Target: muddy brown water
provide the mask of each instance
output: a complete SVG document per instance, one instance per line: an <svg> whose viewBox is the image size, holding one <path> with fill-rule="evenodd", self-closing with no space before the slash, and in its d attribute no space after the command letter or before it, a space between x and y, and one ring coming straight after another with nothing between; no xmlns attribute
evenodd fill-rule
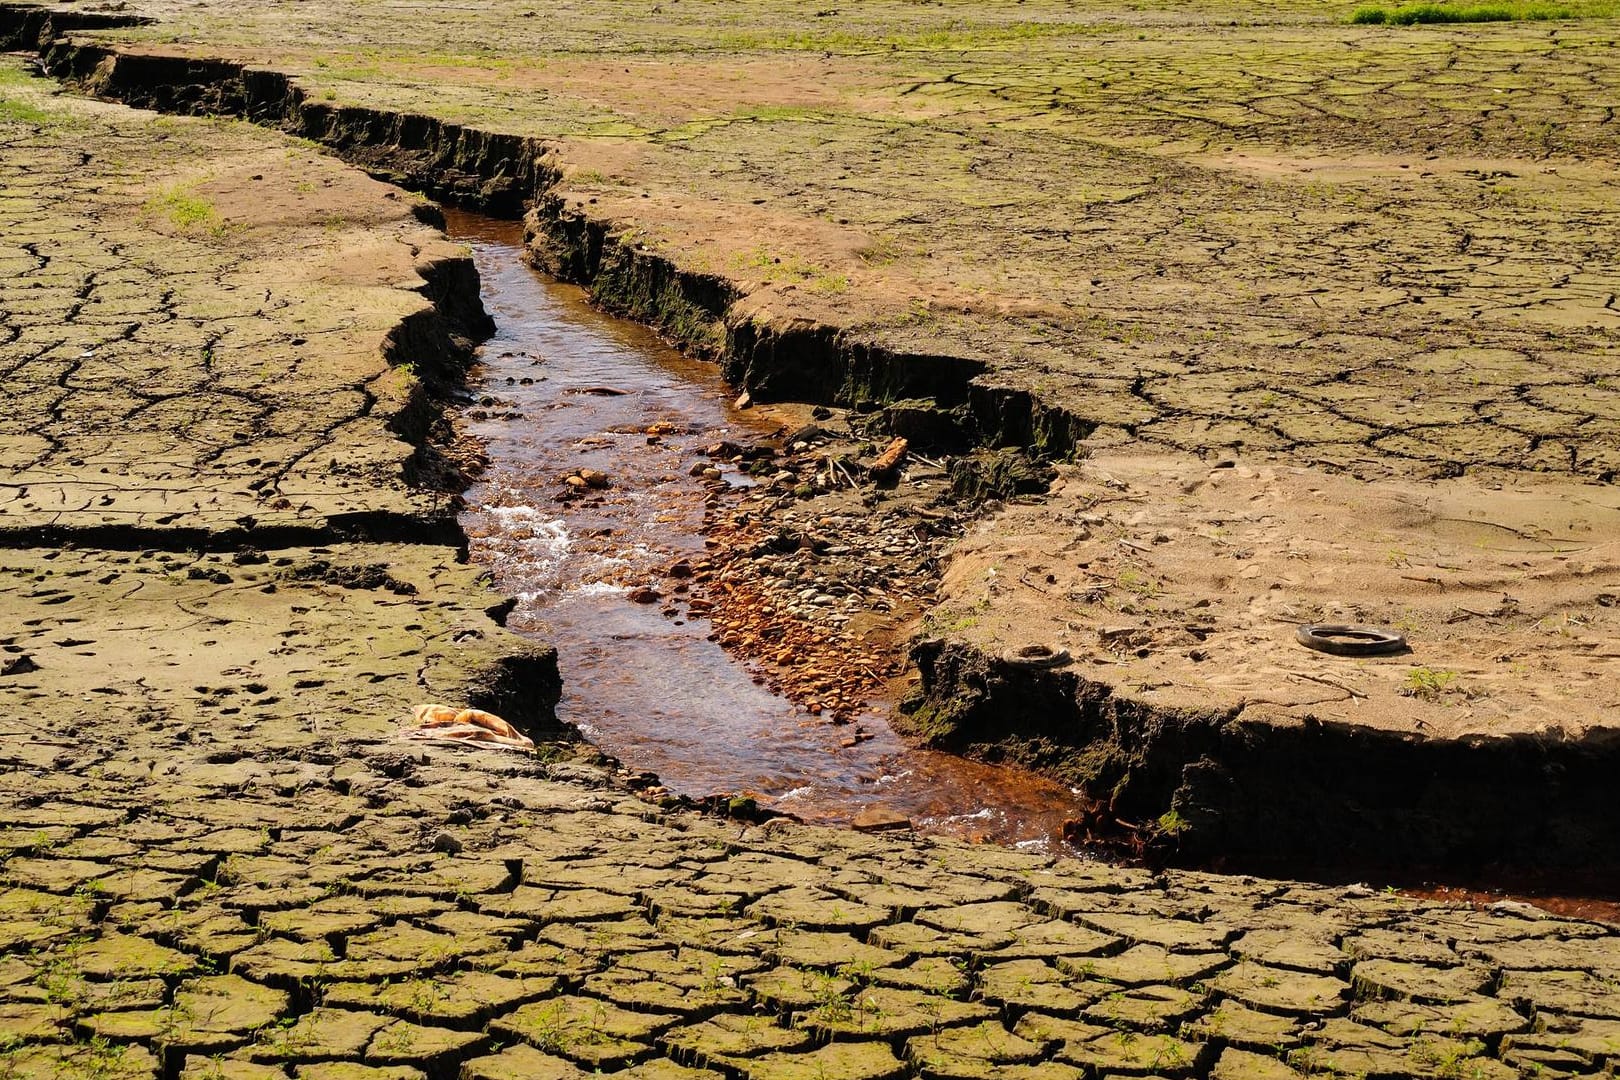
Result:
<svg viewBox="0 0 1620 1080"><path fill-rule="evenodd" d="M906 746L884 722L882 704L859 721L874 738L850 749L839 745L847 731L806 713L755 682L752 673L709 638L707 621L666 618L656 606L631 603L629 590L654 581L660 567L681 556L702 556L705 487L687 474L701 447L726 438L739 441L766 436L796 417L763 410L737 411L715 365L687 358L643 328L592 310L580 289L548 281L524 265L521 227L459 211L448 215L450 235L471 245L497 332L483 347L472 377L466 428L485 448L491 464L467 495L466 526L474 559L492 570L498 590L517 599L508 626L556 645L566 686L557 714L630 768L655 772L670 790L694 796L741 791L809 822L844 823L869 806L904 814L920 829L1050 851L1065 850L1060 824L1081 809L1074 794L1044 778ZM601 499L559 500L569 471L601 469L613 482ZM659 424L673 431L652 442L646 430Z"/></svg>

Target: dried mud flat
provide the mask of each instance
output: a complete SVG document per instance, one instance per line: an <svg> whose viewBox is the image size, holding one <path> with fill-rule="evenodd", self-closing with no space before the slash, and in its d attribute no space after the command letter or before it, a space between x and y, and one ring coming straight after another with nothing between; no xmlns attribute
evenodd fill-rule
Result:
<svg viewBox="0 0 1620 1080"><path fill-rule="evenodd" d="M52 25L10 8L11 32L45 47L49 69L103 94L178 111L222 111L285 126L383 174L504 213L528 212L535 261L696 352L718 355L731 378L759 398L860 404L905 399L940 408L968 442L1021 445L1052 455L1147 451L1187 455L1176 472L1220 456L1391 483L1536 474L1578 484L1612 485L1620 459L1615 353L1614 21L1599 7L1578 4L1571 19L1417 28L1348 26L1348 8L1311 2L1240 10L1220 3L1085 10L1033 2L935 10L892 2L813 11L800 5L685 3L632 12L617 4L580 2L555 19L523 4L338 10L254 3L194 6L151 1L110 16L60 7ZM1604 783L1614 751L1599 727L1541 738L1527 716L1510 738L1438 738L1463 711L1438 711L1398 744L1353 730L1359 758L1334 741L1345 725L1310 720L1329 740L1293 740L1289 756L1205 754L1207 727L1173 710L1139 710L1130 666L1031 699L987 652L943 633L948 666L924 657L924 716L960 710L961 690L1035 723L998 748L1070 774L1133 780L1132 819L1179 825L1186 852L1270 839L1238 810L1269 770L1339 781L1315 788L1293 843L1321 848L1320 822L1334 816L1358 846L1427 835L1441 861L1481 867L1501 826L1515 825L1499 856L1572 868L1618 846L1602 822L1620 820ZM1086 721L1050 731L1076 711L1148 733L1104 769L1085 755L1100 742ZM1471 786L1479 808L1506 789L1525 810L1457 813L1452 795ZM1248 708L1245 748L1297 730ZM1586 671L1600 704L1612 683L1600 665ZM1354 785L1410 761L1364 798Z"/></svg>
<svg viewBox="0 0 1620 1080"><path fill-rule="evenodd" d="M343 392L455 362L426 332L401 344L400 322L447 329L455 294L429 305L405 252L457 262L387 189L348 176L289 140L226 123L174 120L54 95L7 62L0 181L18 239L4 325L14 381L52 384L12 414L46 439L34 471L70 454L146 457L139 397L185 379L163 402L227 420L220 397L323 421L327 439L392 466L317 493L280 459L227 469L207 447L165 467L220 472L218 503L291 502L263 530L202 504L151 517L134 467L108 468L111 501L26 519L39 481L12 478L20 523L6 534L5 792L0 798L0 1066L10 1078L391 1080L618 1075L636 1078L1292 1075L1294 1067L1419 1075L1514 1076L1522 1066L1604 1063L1620 1013L1606 980L1620 973L1620 934L1507 904L1489 912L1297 883L1100 867L983 847L652 811L598 765L400 742L409 706L425 697L480 701L539 727L555 662L496 627L455 547L435 539L436 502L400 480L415 450L386 429L388 405L343 414ZM308 362L309 376L341 381L315 402L270 390L292 375L212 326L220 319L260 342L299 336L358 293L394 321L351 322ZM147 191L206 159L209 178L194 189L217 212L181 222ZM253 214L326 178L327 198L259 232ZM373 540L355 526L379 507L410 516L415 535ZM299 303L276 301L303 280L292 267L319 268L324 288ZM238 212L223 178L242 173L266 195ZM82 313L117 296L126 309L102 322ZM216 437L225 448L267 437L227 427ZM148 273L164 288L100 291ZM117 341L111 371L94 362Z"/></svg>
<svg viewBox="0 0 1620 1080"><path fill-rule="evenodd" d="M1333 1072L1407 1077L1573 1075L1605 1066L1614 1049L1619 938L1611 928L1503 904L1491 912L1288 882L1111 868L946 842L651 812L599 769L434 748L400 751L312 733L273 748L199 754L138 730L119 740L92 731L79 739L13 721L8 742L29 755L76 759L48 770L16 769L1 816L6 880L0 969L8 1076L45 1078L344 1078L350 1080L569 1078L606 1073L677 1080L904 1077L1292 1076Z"/></svg>
<svg viewBox="0 0 1620 1080"><path fill-rule="evenodd" d="M1068 650L1084 678L1127 682L1169 709L1232 709L1286 725L1304 717L1449 739L1604 727L1615 704L1620 564L1620 493L1611 488L1546 483L1412 482L1369 485L1311 470L1230 462L1209 464L1159 456L1098 455L1072 467L1042 504L1009 508L992 526L957 545L934 621L984 649L1049 646ZM1406 636L1409 650L1394 656L1346 658L1297 647L1294 630L1303 622L1391 626ZM1026 589L1047 597L1038 610L1018 594ZM1129 666L1128 678L1108 669Z"/></svg>
<svg viewBox="0 0 1620 1080"><path fill-rule="evenodd" d="M104 87L181 106L209 105L215 91L141 87L142 80L220 80L228 75L164 58L218 59L292 76L305 95L303 124L375 165L516 208L542 184L541 225L555 243L595 229L594 249L557 263L595 285L599 298L701 344L728 318L734 370L767 396L838 387L837 370L793 370L767 346L781 338L804 357L859 345L908 359L932 394L957 392L975 374L983 425L994 434L1062 449L1097 428L1194 454L1240 448L1358 472L1440 474L1494 465L1607 479L1620 467L1614 387L1615 199L1612 99L1620 76L1609 19L1410 29L1344 26L1348 8L1318 3L1077 9L1052 3L990 3L967 9L881 2L815 13L802 5L693 3L632 11L619 4L578 2L553 19L522 3L332 9L235 2L201 8L153 1L126 8L155 22L85 38L118 44L126 69L93 72ZM443 161L455 132L429 132L427 119L534 143L535 169L493 153ZM636 260L700 278L671 291Z"/></svg>
<svg viewBox="0 0 1620 1080"><path fill-rule="evenodd" d="M1528 478L1366 482L1296 466L1115 452L1068 467L1046 501L1009 508L960 542L919 648L925 687L909 722L915 733L944 746L1045 766L1099 796L1108 818L1176 845L1194 858L1288 859L1396 873L1399 864L1552 867L1600 884L1609 872L1609 793L1601 778L1615 742L1617 562L1620 502L1614 488ZM1408 647L1393 655L1348 658L1307 649L1295 639L1300 625L1384 626L1404 635Z"/></svg>
<svg viewBox="0 0 1620 1080"><path fill-rule="evenodd" d="M0 1067L14 1077L397 1080L622 1074L633 1078L1287 1076L1327 1072L1400 1077L1585 1075L1609 1069L1620 1030L1620 939L1611 928L1505 904L1483 911L1287 881L1112 868L988 848L652 811L602 766L401 743L398 728L423 699L482 705L540 731L556 686L555 656L505 633L461 555L427 384L454 379L481 322L466 259L422 223L409 198L281 137L229 122L169 119L58 95L8 60L0 68L0 354L17 397L4 419L4 628ZM1237 480L1272 482L1282 452L1401 485L1486 464L1606 482L1613 474L1611 177L1601 153L1612 62L1603 22L1382 38L1290 7L1273 27L1211 30L1210 11L1032 32L998 6L965 31L898 17L888 53L769 24L737 31L736 51L800 54L746 95L752 115L717 119L707 10L628 26L606 5L561 22L495 6L398 21L395 12L253 5L184 9L152 4L163 25L111 32L174 42L53 47L53 63L107 91L177 107L227 106L241 68L129 59L139 51L270 63L314 80L299 114L351 155L477 199L523 197L507 165L565 184L535 214L537 257L597 285L598 299L723 353L732 371L765 396L934 396L972 436L1064 450L1134 439L1184 452L1239 446L1260 460ZM430 152L363 110L308 109L329 100L420 111L573 141L523 159L475 156L465 131ZM1487 73L1503 107L1470 110L1457 70ZM1375 125L1384 158L1345 165L1342 150ZM1183 224L1181 206L1220 204L1222 191L1244 212ZM556 60L533 69L471 44L480 38ZM1433 152L1430 183L1404 190L1401 165ZM1113 81L1175 45L1159 79ZM927 160L988 181L942 186ZM623 48L643 78L603 79ZM1135 482L1201 474L1184 458ZM974 542L996 551L995 530L1026 527L1016 510ZM632 52L673 36L685 45L674 58ZM1251 84L1293 63L1288 93ZM781 250L724 247L752 229ZM1082 473L1044 510L1087 497ZM1051 289L1092 280L1084 308ZM1295 146L1282 162L1257 152L1271 138ZM885 165L848 185L851 162Z"/></svg>
<svg viewBox="0 0 1620 1080"><path fill-rule="evenodd" d="M296 144L229 121L173 120L62 95L9 58L1 69L5 96L1 259L6 263L0 338L8 385L3 461L5 594L4 689L16 712L38 714L63 730L103 727L113 715L192 718L194 740L268 721L307 729L346 713L374 717L376 688L397 679L422 691L458 692L525 652L517 638L502 638L459 556L451 493L405 481L437 477L424 379L454 377L465 349L463 314L482 315L468 259L416 216L411 198ZM292 701L317 688L324 704L295 717ZM545 649L533 649L535 666L553 662Z"/></svg>

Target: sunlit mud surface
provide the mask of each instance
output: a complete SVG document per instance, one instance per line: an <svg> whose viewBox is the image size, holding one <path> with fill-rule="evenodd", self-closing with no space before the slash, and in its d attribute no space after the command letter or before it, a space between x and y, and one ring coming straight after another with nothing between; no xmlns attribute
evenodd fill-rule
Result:
<svg viewBox="0 0 1620 1080"><path fill-rule="evenodd" d="M467 526L474 559L492 569L498 590L519 599L508 626L556 644L566 685L558 715L631 768L653 771L679 794L750 791L765 804L811 821L842 823L869 807L910 817L917 828L1044 849L1059 850L1062 821L1080 812L1069 791L1037 776L905 747L878 712L859 721L874 738L847 749L839 744L846 732L774 695L714 642L707 621L670 618L656 605L631 602L632 589L656 581L660 568L683 556L702 558L705 487L688 473L698 448L718 440L763 438L796 417L759 410L736 411L715 366L685 358L642 328L592 311L579 290L546 281L524 266L519 227L467 214L453 214L451 235L474 246L486 304L498 327L473 375L467 430L484 445L491 465L468 494ZM611 487L570 499L565 478L582 467L607 474Z"/></svg>

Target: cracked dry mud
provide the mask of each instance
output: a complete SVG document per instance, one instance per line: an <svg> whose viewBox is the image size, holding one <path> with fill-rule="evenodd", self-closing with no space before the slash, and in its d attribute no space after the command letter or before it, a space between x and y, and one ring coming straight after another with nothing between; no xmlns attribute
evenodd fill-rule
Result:
<svg viewBox="0 0 1620 1080"><path fill-rule="evenodd" d="M1183 858L1315 873L1388 874L1411 881L1413 865L1488 878L1479 868L1539 868L1602 890L1612 877L1612 790L1608 784L1620 674L1615 647L1620 496L1613 487L1526 476L1373 481L1245 457L1212 463L1185 456L1125 451L1098 454L1066 467L1045 501L1009 507L959 541L916 650L924 686L905 722L913 735L964 753L1039 767L1107 803L1098 824L1158 833ZM1305 648L1295 637L1303 623L1392 627L1406 645L1390 656L1337 656ZM1021 650L1062 657L1052 665L1022 662Z"/></svg>
<svg viewBox="0 0 1620 1080"><path fill-rule="evenodd" d="M0 797L0 1068L7 1077L358 1080L569 1078L604 1071L635 1079L932 1077L1283 1076L1324 1069L1398 1076L1509 1076L1606 1067L1619 1029L1620 936L1610 928L1505 905L1490 913L1298 883L1121 869L938 841L655 813L591 765L402 744L389 736L421 694L455 694L482 642L509 651L515 643L466 606L477 590L450 547L377 543L213 553L167 551L154 527L146 551L15 547L6 551L7 653L38 665L4 677L6 790ZM12 142L119 137L123 174L205 148L216 170L281 153L271 185L326 169L272 136L53 99L12 81L6 95L41 111ZM119 260L97 217L61 207L61 229ZM188 254L127 230L115 250ZM262 254L235 233L234 273L254 270ZM100 166L92 152L74 181L93 186ZM165 354L154 344L128 362L158 367ZM80 397L62 415L95 415Z"/></svg>
<svg viewBox="0 0 1620 1080"><path fill-rule="evenodd" d="M1222 468L1178 456L1099 454L1064 471L1048 500L1012 508L958 544L930 625L992 654L1037 645L1068 650L1079 678L1122 684L1121 693L1163 708L1232 711L1234 720L1292 725L1307 718L1452 739L1559 730L1573 736L1608 726L1620 693L1617 540L1620 536L1620 494L1612 488L1564 483L1359 482L1347 477L1228 460ZM1299 623L1397 626L1411 644L1400 656L1349 658L1306 650L1293 641Z"/></svg>
<svg viewBox="0 0 1620 1080"><path fill-rule="evenodd" d="M637 1079L954 1077L1292 1076L1325 1071L1398 1077L1573 1075L1607 1067L1620 1035L1620 937L1610 928L1505 905L1485 913L1352 889L1106 867L926 839L876 837L778 822L758 828L690 814L657 815L592 768L430 748L408 754L312 733L276 752L175 752L152 732L75 740L11 720L7 741L78 758L50 775L29 775L0 808L7 888L0 893L5 1076L399 1080L582 1077L598 1070Z"/></svg>
<svg viewBox="0 0 1620 1080"><path fill-rule="evenodd" d="M433 542L443 500L403 483L415 450L387 428L415 395L396 327L430 312L417 266L434 244L397 196L281 138L228 124L171 120L49 95L12 63L0 68L0 206L11 238L49 232L17 243L0 322L18 402L5 418L8 492L4 603L5 790L0 793L0 1075L81 1080L493 1080L615 1073L631 1079L864 1080L883 1077L1283 1077L1323 1071L1398 1077L1581 1075L1609 1069L1620 1034L1620 933L1506 904L1487 912L1286 881L1123 869L931 840L656 813L591 765L401 744L393 737L414 702L492 693L486 667L526 652L497 626L454 544ZM382 510L404 535L372 539L346 529ZM327 469L321 446L366 466L355 476ZM15 291L40 279L39 319ZM332 189L301 204L302 184Z"/></svg>
<svg viewBox="0 0 1620 1080"><path fill-rule="evenodd" d="M0 420L0 490L5 497L0 573L7 617L0 638L0 691L10 706L66 732L147 723L190 743L279 737L267 729L389 731L402 693L463 695L518 659L543 667L549 654L504 634L483 610L494 603L459 557L448 495L404 482L421 449L392 433L424 408L420 378L454 363L449 322L428 297L432 279L473 279L467 256L415 218L409 198L290 141L230 122L173 120L53 93L9 59L0 68L0 213L8 275L0 290L0 343L11 406ZM414 542L359 542L373 532Z"/></svg>
<svg viewBox="0 0 1620 1080"><path fill-rule="evenodd" d="M389 430L408 418L418 380L379 361L379 340L390 333L424 365L435 361L431 330L410 334L430 308L427 279L466 260L441 235L417 222L408 197L289 140L269 140L242 124L160 120L84 101L38 104L45 86L8 61L3 83L24 123L8 123L0 137L5 198L0 203L0 360L10 405L0 423L0 511L8 544L90 528L132 536L183 528L200 542L245 528L302 529L311 537L369 519L398 532L428 533L449 514L446 495L406 487L401 472L416 450Z"/></svg>
<svg viewBox="0 0 1620 1080"><path fill-rule="evenodd" d="M878 2L833 10L786 3L653 5L580 2L547 19L525 3L332 9L245 2L201 7L151 0L129 6L157 22L105 34L137 53L237 59L297 76L314 101L436 116L486 130L550 139L561 180L548 214L597 220L634 250L730 280L743 295L731 316L789 328L799 319L828 322L856 340L923 357L968 357L987 366L980 385L1027 392L1082 426L1194 453L1234 449L1345 468L1362 475L1440 475L1497 466L1611 479L1620 467L1620 407L1613 382L1616 320L1615 23L1605 19L1413 29L1343 26L1348 7L1317 3L1237 7L1222 3L1082 9L1051 3L989 3L961 9Z"/></svg>

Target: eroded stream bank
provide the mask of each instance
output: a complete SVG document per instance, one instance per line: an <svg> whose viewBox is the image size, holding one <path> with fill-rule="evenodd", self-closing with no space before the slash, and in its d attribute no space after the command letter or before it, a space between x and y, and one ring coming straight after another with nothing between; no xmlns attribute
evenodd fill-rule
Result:
<svg viewBox="0 0 1620 1080"><path fill-rule="evenodd" d="M660 601L636 604L630 594L645 587L684 595L687 584L664 577L671 563L705 564L706 504L715 504L714 486L692 474L713 443L766 441L805 419L795 407L737 409L716 365L686 357L641 326L594 310L581 289L547 280L526 266L520 225L451 210L447 223L452 236L471 244L497 334L483 345L464 419L490 459L462 515L475 559L491 569L499 589L518 600L507 625L556 645L566 685L557 714L630 768L654 773L673 793L695 797L730 791L752 794L764 805L815 823L848 824L865 810L909 818L918 829L1054 852L1083 853L1064 838L1064 826L1097 809L1059 783L1015 767L989 765L950 753L910 747L888 724L891 701L880 702L848 726L834 726L768 689L757 673L721 646L709 621ZM1512 894L1567 914L1613 918L1620 910L1608 900L1552 893L1523 880ZM1377 877L1428 894L1488 902L1510 894L1436 886L1385 869ZM737 463L720 462L733 503L756 484ZM582 470L600 470L611 486L580 493L565 481ZM1309 872L1338 879L1366 868L1314 863ZM870 737L849 746L851 729Z"/></svg>
<svg viewBox="0 0 1620 1080"><path fill-rule="evenodd" d="M908 748L889 728L880 702L847 726L836 726L768 690L760 677L721 648L708 621L630 598L640 588L686 589L664 578L664 567L683 559L701 564L705 556L704 511L712 489L690 473L706 445L764 439L801 419L791 410L737 410L716 366L684 357L645 329L590 309L579 289L545 281L524 264L521 226L467 213L448 214L450 235L471 244L497 331L483 346L466 415L468 432L482 444L490 463L470 492L464 520L475 560L489 567L500 590L518 599L507 625L556 645L566 680L558 715L631 768L653 772L676 794L747 792L766 805L810 821L847 824L865 809L911 819L918 828L1048 850L1060 849L1062 824L1079 813L1079 801L1064 788L1030 773L978 764L952 755ZM581 493L565 479L583 468L605 473L609 487ZM755 482L735 466L719 463L730 485L741 489Z"/></svg>

